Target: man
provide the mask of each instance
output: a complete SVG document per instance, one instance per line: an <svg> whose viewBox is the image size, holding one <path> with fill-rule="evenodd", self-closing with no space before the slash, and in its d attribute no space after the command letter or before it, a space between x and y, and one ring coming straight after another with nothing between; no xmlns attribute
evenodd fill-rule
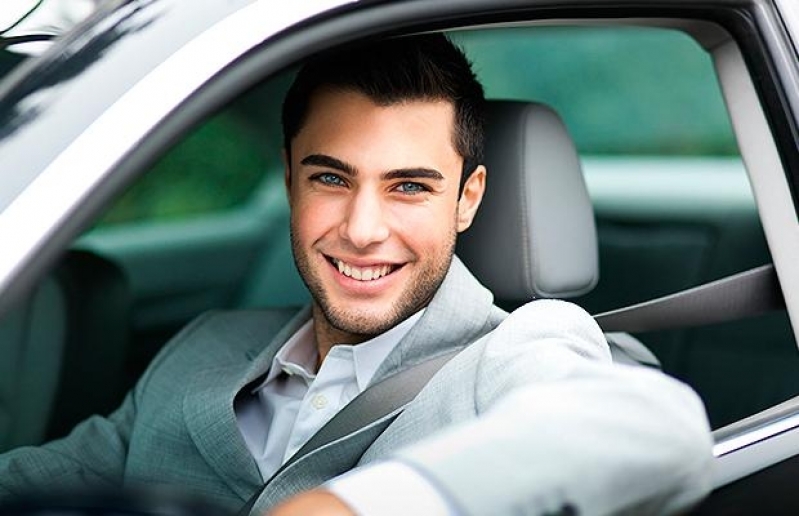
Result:
<svg viewBox="0 0 799 516"><path fill-rule="evenodd" d="M486 187L486 170L481 164L483 92L464 55L440 34L391 40L321 55L305 65L285 99L284 116L286 177L294 258L314 302L299 314L277 311L206 314L181 332L159 355L120 408L109 417L88 419L64 440L9 453L0 460L0 487L11 493L27 489L106 484L178 486L233 511L262 489L253 511L274 514L435 514L652 513L680 511L692 504L708 491L711 442L702 406L690 389L654 371L611 365L607 344L593 320L577 306L557 301L535 301L508 316L492 304L492 298L454 255L456 235L470 227ZM432 357L463 348L395 420L375 421L280 468L329 419L365 388Z"/></svg>

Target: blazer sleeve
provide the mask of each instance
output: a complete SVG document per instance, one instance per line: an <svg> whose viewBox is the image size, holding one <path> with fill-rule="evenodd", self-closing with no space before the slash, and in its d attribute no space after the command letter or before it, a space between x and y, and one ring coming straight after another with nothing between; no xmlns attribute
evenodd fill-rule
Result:
<svg viewBox="0 0 799 516"><path fill-rule="evenodd" d="M125 461L130 424L135 412L132 401L129 396L119 409L108 417L93 416L79 424L67 437L36 447L25 447L14 449L0 456L0 499L22 496L34 496L40 491L49 492L103 486L117 486L121 484Z"/></svg>
<svg viewBox="0 0 799 516"><path fill-rule="evenodd" d="M51 492L58 489L68 490L73 489L117 486L121 484L129 435L135 413L135 403L131 392L117 410L108 417L93 416L79 424L67 437L36 447L23 447L12 450L0 456L0 499L22 496L34 495L40 491Z"/></svg>
<svg viewBox="0 0 799 516"><path fill-rule="evenodd" d="M711 434L702 402L690 388L658 371L647 368L613 364L603 334L591 317L576 305L559 301L534 301L512 313L488 338L478 369L475 397L477 418L399 451L397 457L424 475L465 514L668 514L682 511L698 502L710 490L713 459Z"/></svg>

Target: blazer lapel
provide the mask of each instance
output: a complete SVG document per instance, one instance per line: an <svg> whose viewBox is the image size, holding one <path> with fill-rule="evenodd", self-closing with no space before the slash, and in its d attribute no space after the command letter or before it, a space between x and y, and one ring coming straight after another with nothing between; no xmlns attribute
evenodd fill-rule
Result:
<svg viewBox="0 0 799 516"><path fill-rule="evenodd" d="M442 284L420 320L398 344L381 365L371 383L376 382L409 367L450 350L463 347L477 339L495 327L506 314L493 305L493 295L476 280L457 257L453 257L452 264ZM391 414L315 450L302 457L270 479L254 507L260 513L284 498L305 489L317 486L328 479L343 473L355 467L363 454L390 424L402 409L398 409Z"/></svg>
<svg viewBox="0 0 799 516"><path fill-rule="evenodd" d="M427 307L422 317L381 364L371 382L374 383L403 369L453 349L462 348L494 328L506 314L493 305L493 295L470 273L457 256L454 256L448 273L439 289Z"/></svg>
<svg viewBox="0 0 799 516"><path fill-rule="evenodd" d="M273 311L230 313L221 313L206 324L206 335L219 341L220 358L207 367L193 372L183 405L184 419L189 433L198 450L208 464L229 487L243 499L247 499L262 482L256 463L249 452L238 428L234 410L234 402L236 394L267 371L275 354L285 342L310 316L310 308L299 312L293 311Z"/></svg>

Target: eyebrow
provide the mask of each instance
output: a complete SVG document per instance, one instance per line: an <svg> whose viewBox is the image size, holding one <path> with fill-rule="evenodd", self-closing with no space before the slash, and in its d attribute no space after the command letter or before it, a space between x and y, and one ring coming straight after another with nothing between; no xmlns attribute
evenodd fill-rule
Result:
<svg viewBox="0 0 799 516"><path fill-rule="evenodd" d="M438 170L421 167L413 167L411 168L396 169L385 172L381 175L381 179L385 180L408 179L429 179L439 181L444 181L444 176ZM304 165L324 167L340 171L348 175L353 176L357 176L357 169L353 166L349 164L331 156L320 154L311 154L302 159L300 163Z"/></svg>
<svg viewBox="0 0 799 516"><path fill-rule="evenodd" d="M355 167L331 156L319 154L311 154L302 159L300 163L303 165L317 166L321 167L330 168L343 172L351 176L358 175Z"/></svg>
<svg viewBox="0 0 799 516"><path fill-rule="evenodd" d="M381 176L384 180L407 179L430 179L438 181L444 180L444 176L437 170L425 168L410 168L406 169L399 169L388 171Z"/></svg>

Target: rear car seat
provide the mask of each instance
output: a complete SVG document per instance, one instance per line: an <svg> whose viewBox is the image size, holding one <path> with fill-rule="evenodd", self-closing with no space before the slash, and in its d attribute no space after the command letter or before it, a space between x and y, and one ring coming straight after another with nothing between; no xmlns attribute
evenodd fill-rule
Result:
<svg viewBox="0 0 799 516"><path fill-rule="evenodd" d="M109 413L121 400L123 374L127 349L130 297L127 282L120 268L108 260L90 252L74 250L68 252L47 277L33 290L0 317L0 452L19 446L35 444L66 434L75 423L94 413Z"/></svg>
<svg viewBox="0 0 799 516"><path fill-rule="evenodd" d="M64 294L54 278L48 277L31 293L1 316L0 328L0 452L19 446L39 443L44 439L51 410L55 399L66 336L66 310Z"/></svg>

